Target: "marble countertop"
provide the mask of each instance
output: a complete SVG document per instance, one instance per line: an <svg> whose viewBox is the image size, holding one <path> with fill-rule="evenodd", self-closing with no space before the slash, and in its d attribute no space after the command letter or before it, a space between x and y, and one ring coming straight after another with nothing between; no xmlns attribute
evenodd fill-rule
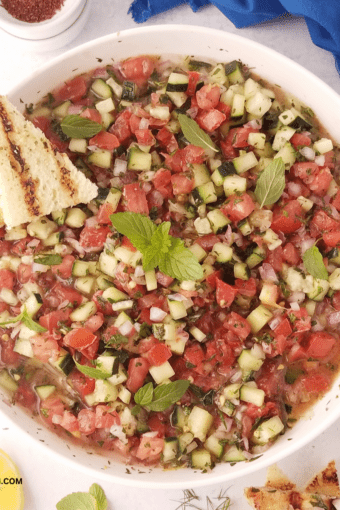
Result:
<svg viewBox="0 0 340 510"><path fill-rule="evenodd" d="M58 501L70 492L87 491L92 483L97 482L104 488L108 499L110 510L176 510L183 500L183 490L167 490L133 489L95 479L74 469L66 468L62 462L52 461L47 452L37 449L34 443L23 434L20 435L4 416L0 416L0 448L4 449L15 461L20 468L23 479L26 503L25 510L52 510ZM154 17L144 24L150 26L158 24L188 24L215 28L240 35L263 44L294 60L318 76L338 93L340 93L340 77L336 70L332 54L319 48L312 43L304 20L300 18L286 17L253 27L239 30L213 6L206 6L194 14L189 6L185 5ZM138 26L127 12L132 0L91 0L89 19L82 33L68 45L58 50L44 51L31 47L29 43L17 40L0 29L0 46L2 50L0 54L0 94L6 94L18 83L47 61L78 45L103 35ZM340 449L333 437L339 437L340 421L316 440L295 454L280 462L279 466L296 481L303 483L327 464L333 458L340 464ZM252 475L221 485L203 487L195 491L200 498L196 503L198 509L205 510L209 508L207 497L209 497L216 507L222 502L216 499L221 490L227 490L232 502L231 510L240 510L247 507L243 497L243 487L257 484L262 485L265 480L265 470L260 470Z"/></svg>

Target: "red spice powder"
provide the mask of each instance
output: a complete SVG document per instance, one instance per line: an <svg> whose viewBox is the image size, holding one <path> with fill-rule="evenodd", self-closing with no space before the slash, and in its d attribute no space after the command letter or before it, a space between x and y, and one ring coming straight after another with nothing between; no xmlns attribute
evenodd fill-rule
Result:
<svg viewBox="0 0 340 510"><path fill-rule="evenodd" d="M33 23L40 22L52 18L55 14L62 6L65 0L2 0L1 5L15 18L24 22Z"/></svg>

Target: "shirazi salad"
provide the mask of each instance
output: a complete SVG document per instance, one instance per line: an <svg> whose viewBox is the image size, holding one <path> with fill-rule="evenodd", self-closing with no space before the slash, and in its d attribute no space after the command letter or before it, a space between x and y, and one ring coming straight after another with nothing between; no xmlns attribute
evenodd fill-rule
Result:
<svg viewBox="0 0 340 510"><path fill-rule="evenodd" d="M256 76L242 62L214 63L185 58L179 62L152 56L139 56L98 68L70 80L51 91L38 106L26 105L26 116L48 136L57 151L66 152L75 164L100 187L95 200L1 233L0 305L1 353L0 384L11 392L12 402L24 406L57 431L78 439L86 446L122 455L126 462L173 467L182 465L209 471L215 463L251 460L263 452L301 416L302 412L329 389L338 371L340 307L340 224L339 151L319 125L312 111Z"/></svg>

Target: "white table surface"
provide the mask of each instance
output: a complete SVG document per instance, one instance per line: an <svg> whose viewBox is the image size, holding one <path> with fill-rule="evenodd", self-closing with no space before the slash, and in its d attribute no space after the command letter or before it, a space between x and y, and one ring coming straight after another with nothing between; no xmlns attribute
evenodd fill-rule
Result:
<svg viewBox="0 0 340 510"><path fill-rule="evenodd" d="M90 485L95 482L99 483L106 492L110 510L175 510L183 498L183 490L167 490L133 489L95 479L50 458L46 452L36 446L24 433L19 434L2 415L0 421L0 448L4 449L15 461L20 468L23 481L26 503L25 510L49 510L55 508L56 503L70 492L87 491ZM279 21L264 23L258 26L239 30L213 6L204 7L197 13L193 13L189 6L181 6L166 13L153 17L143 25L168 24L189 24L215 28L238 34L266 45L294 60L318 76L340 94L340 78L336 70L332 54L319 48L312 43L304 20L296 18L283 18ZM6 94L22 79L28 76L41 65L71 48L90 40L109 33L138 26L127 12L132 0L91 0L91 12L85 29L77 39L61 49L47 52L34 51L25 43L15 39L0 30L0 94ZM302 450L280 462L279 466L296 481L307 482L310 477L324 467L330 459L335 459L340 469L340 445L337 440L340 430L340 420L326 432ZM265 480L265 470L260 470L249 476L220 485L203 487L195 491L202 499L194 504L202 510L208 509L207 496L218 506L219 502L215 499L222 489L227 490L232 502L231 510L239 510L247 508L243 495L243 489L250 485L263 484Z"/></svg>

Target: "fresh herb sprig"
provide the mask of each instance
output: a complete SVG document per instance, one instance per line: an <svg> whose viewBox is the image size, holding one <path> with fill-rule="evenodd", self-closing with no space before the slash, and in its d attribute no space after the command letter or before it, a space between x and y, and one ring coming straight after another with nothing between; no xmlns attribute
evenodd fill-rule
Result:
<svg viewBox="0 0 340 510"><path fill-rule="evenodd" d="M47 331L47 329L43 327L32 319L32 318L28 313L26 308L25 306L22 312L22 313L15 317L11 317L6 321L0 323L0 327L4 327L8 326L10 327L19 322L23 324L28 328L38 333L42 333Z"/></svg>
<svg viewBox="0 0 340 510"><path fill-rule="evenodd" d="M154 389L151 381L139 389L134 396L135 403L137 404L138 408L143 407L148 407L151 411L160 412L164 411L173 404L180 400L190 385L190 382L186 380L179 380L158 386Z"/></svg>
<svg viewBox="0 0 340 510"><path fill-rule="evenodd" d="M108 506L107 499L103 490L98 484L95 483L90 486L89 492L78 492L72 493L68 495L58 502L56 505L57 510L107 510Z"/></svg>
<svg viewBox="0 0 340 510"><path fill-rule="evenodd" d="M89 138L94 136L104 129L102 125L90 119L85 118L78 115L68 115L63 118L60 124L60 126L64 134L71 138Z"/></svg>
<svg viewBox="0 0 340 510"><path fill-rule="evenodd" d="M285 187L285 166L281 157L275 159L262 171L257 180L255 191L256 198L261 208L266 205L271 205L277 202L280 198Z"/></svg>
<svg viewBox="0 0 340 510"><path fill-rule="evenodd" d="M315 278L326 280L328 280L329 276L325 264L324 264L322 255L317 246L313 245L313 246L304 252L303 257L303 262L307 272Z"/></svg>
<svg viewBox="0 0 340 510"><path fill-rule="evenodd" d="M145 271L149 271L157 267L164 273L180 281L187 280L198 280L203 278L203 269L191 251L185 247L182 240L169 235L170 226L170 222L164 222L157 227L148 217L138 213L128 212L116 213L110 216L111 222L118 232L129 238L134 247L142 253L143 257L143 267Z"/></svg>
<svg viewBox="0 0 340 510"><path fill-rule="evenodd" d="M178 119L180 126L185 138L192 144L200 147L206 150L211 150L215 152L219 152L208 134L203 130L199 126L196 121L184 114L179 114Z"/></svg>

